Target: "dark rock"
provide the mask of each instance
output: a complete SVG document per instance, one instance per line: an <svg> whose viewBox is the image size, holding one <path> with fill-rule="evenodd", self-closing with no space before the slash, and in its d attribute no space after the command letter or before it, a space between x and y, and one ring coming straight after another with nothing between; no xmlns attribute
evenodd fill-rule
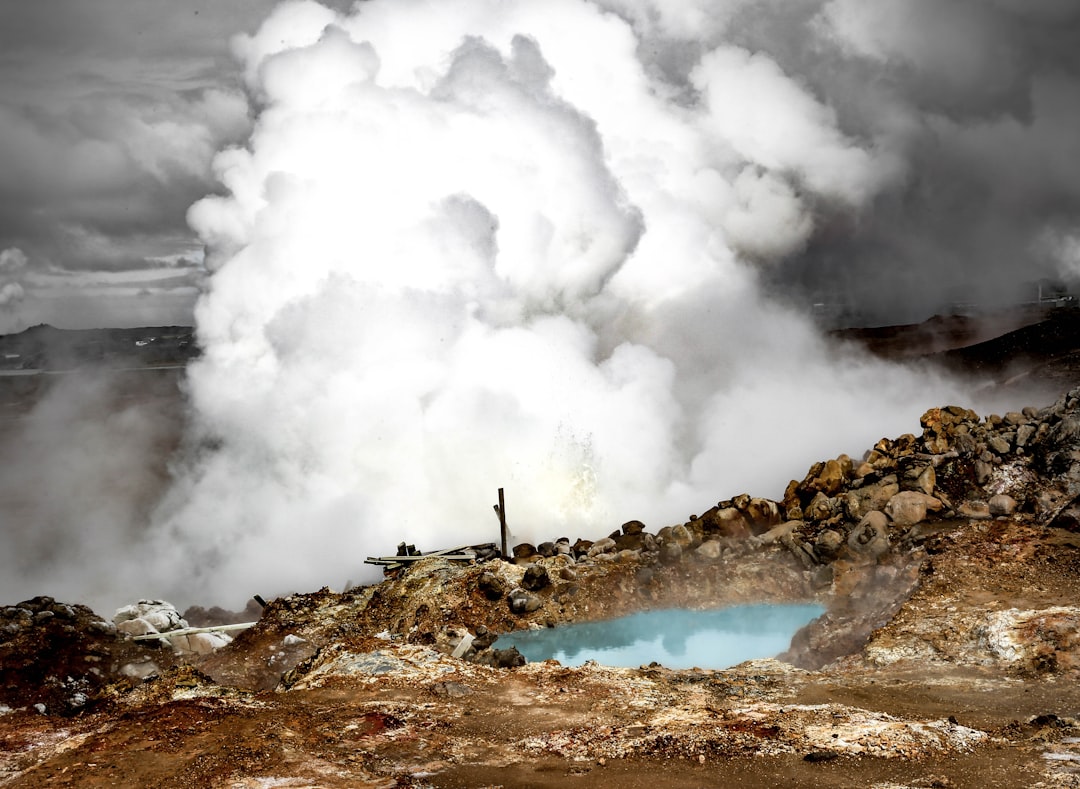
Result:
<svg viewBox="0 0 1080 789"><path fill-rule="evenodd" d="M524 656L518 651L516 647L511 647L507 649L496 649L492 651L492 665L497 668L512 668L524 666L527 662Z"/></svg>
<svg viewBox="0 0 1080 789"><path fill-rule="evenodd" d="M537 551L534 545L527 543L522 543L512 547L512 553L515 560L528 559L536 555Z"/></svg>
<svg viewBox="0 0 1080 789"><path fill-rule="evenodd" d="M538 554L544 557L553 557L556 553L556 547L554 542L548 541L538 545L536 550Z"/></svg>
<svg viewBox="0 0 1080 789"><path fill-rule="evenodd" d="M591 540L579 539L572 545L572 552L575 557L579 557L587 555L593 544Z"/></svg>
<svg viewBox="0 0 1080 789"><path fill-rule="evenodd" d="M518 588L511 591L508 598L509 606L511 612L519 615L523 614L532 613L542 608L543 602L541 598L522 589Z"/></svg>
<svg viewBox="0 0 1080 789"><path fill-rule="evenodd" d="M533 564L526 568L521 584L524 589L531 591L538 591L545 588L551 584L551 580L547 571L542 565Z"/></svg>
<svg viewBox="0 0 1080 789"><path fill-rule="evenodd" d="M473 690L469 686L462 683L450 681L434 683L431 687L431 692L435 695L442 698L462 698L472 694Z"/></svg>
<svg viewBox="0 0 1080 789"><path fill-rule="evenodd" d="M478 652L492 646L498 638L498 633L489 630L483 626L479 626L476 630L472 646Z"/></svg>
<svg viewBox="0 0 1080 789"><path fill-rule="evenodd" d="M489 600L498 600L507 594L507 584L501 577L490 571L484 571L480 575L477 581L477 586Z"/></svg>
<svg viewBox="0 0 1080 789"><path fill-rule="evenodd" d="M640 534L645 530L645 526L642 522L635 520L622 524L622 534L627 535L635 535Z"/></svg>
<svg viewBox="0 0 1080 789"><path fill-rule="evenodd" d="M844 536L840 533L831 529L827 529L819 533L814 543L814 549L816 554L824 561L831 561L837 558L844 545Z"/></svg>
<svg viewBox="0 0 1080 789"><path fill-rule="evenodd" d="M681 561L683 550L680 544L674 541L668 541L661 544L659 554L660 561L665 564L675 564Z"/></svg>

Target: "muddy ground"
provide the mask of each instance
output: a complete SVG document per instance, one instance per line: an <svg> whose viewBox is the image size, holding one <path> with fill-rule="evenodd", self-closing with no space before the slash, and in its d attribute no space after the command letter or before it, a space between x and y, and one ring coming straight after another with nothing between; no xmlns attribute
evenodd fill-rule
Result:
<svg viewBox="0 0 1080 789"><path fill-rule="evenodd" d="M89 613L39 600L27 626L0 651L0 670L28 657L55 680L45 708L34 707L34 687L22 687L18 705L0 714L0 787L284 787L701 787L1080 787L1080 535L1056 498L1051 512L1022 504L1044 492L1031 480L1017 510L995 515L957 501L903 531L892 519L889 549L871 556L843 551L830 562L821 557L821 535L839 516L799 527L794 541L771 528L711 553L688 548L677 560L658 562L648 549L467 564L429 558L379 584L342 593L325 590L270 601L258 624L212 655L177 655L167 646L119 639ZM725 671L561 666L551 661L504 669L449 656L461 635L606 617L644 608L711 607L747 601L817 600L828 606L831 626L805 632L785 661L753 661ZM485 571L511 586L522 583L526 565L543 566L552 582L535 592L541 607L518 615L479 578ZM1052 355L1018 361L1056 386L1071 379L1077 345L1065 337ZM1012 337L968 348L965 363L1015 374L1000 350ZM74 703L67 678L98 677ZM1041 328L1059 338L1073 330L1056 316ZM9 686L32 672L21 666L0 678ZM818 546L817 564L800 558L800 546ZM124 667L153 665L143 676L125 675ZM954 458L942 451L941 484ZM1025 458L1005 458L996 478Z"/></svg>

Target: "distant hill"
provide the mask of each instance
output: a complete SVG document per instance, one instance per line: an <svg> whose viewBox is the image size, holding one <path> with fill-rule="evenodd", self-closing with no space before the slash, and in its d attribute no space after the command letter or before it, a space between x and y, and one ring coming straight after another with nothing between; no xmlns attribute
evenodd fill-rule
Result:
<svg viewBox="0 0 1080 789"><path fill-rule="evenodd" d="M68 330L42 324L19 333L0 336L0 370L66 370L90 364L109 367L131 367L183 365L198 355L193 328L186 326L144 327L137 328Z"/></svg>

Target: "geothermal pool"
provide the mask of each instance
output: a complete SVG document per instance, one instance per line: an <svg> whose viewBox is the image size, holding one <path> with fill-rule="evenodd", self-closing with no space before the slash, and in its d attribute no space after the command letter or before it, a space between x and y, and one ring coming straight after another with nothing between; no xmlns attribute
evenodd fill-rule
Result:
<svg viewBox="0 0 1080 789"><path fill-rule="evenodd" d="M818 604L757 604L702 611L675 609L645 612L605 621L572 624L541 630L513 632L500 637L495 646L500 649L515 646L530 662L554 659L567 666L579 666L590 660L609 666L634 667L654 662L673 669L698 668L723 669L751 659L772 657L786 650L795 632L825 611Z"/></svg>

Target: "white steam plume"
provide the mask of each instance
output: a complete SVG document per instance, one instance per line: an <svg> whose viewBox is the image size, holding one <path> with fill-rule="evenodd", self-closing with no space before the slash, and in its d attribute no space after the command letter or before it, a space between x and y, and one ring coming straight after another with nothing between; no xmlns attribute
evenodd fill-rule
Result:
<svg viewBox="0 0 1080 789"><path fill-rule="evenodd" d="M492 497L505 486L511 527L522 539L604 534L633 517L656 529L741 491L779 497L786 481L826 454L861 451L879 437L912 430L922 409L959 396L918 374L830 349L804 319L762 298L753 267L800 249L813 229L816 204L829 202L854 213L897 173L892 157L877 142L845 135L833 111L767 56L720 44L703 53L687 84L671 84L640 60L650 48L644 28L585 0L370 0L345 17L312 2L285 2L256 34L236 41L250 89L262 108L247 148L222 152L215 166L227 193L195 204L188 218L208 244L213 275L196 317L205 355L189 372L199 437L156 519L157 554L187 556L190 570L160 591L193 602L237 602L253 592L274 593L358 579L364 555L389 552L400 539L430 549L497 538Z"/></svg>

